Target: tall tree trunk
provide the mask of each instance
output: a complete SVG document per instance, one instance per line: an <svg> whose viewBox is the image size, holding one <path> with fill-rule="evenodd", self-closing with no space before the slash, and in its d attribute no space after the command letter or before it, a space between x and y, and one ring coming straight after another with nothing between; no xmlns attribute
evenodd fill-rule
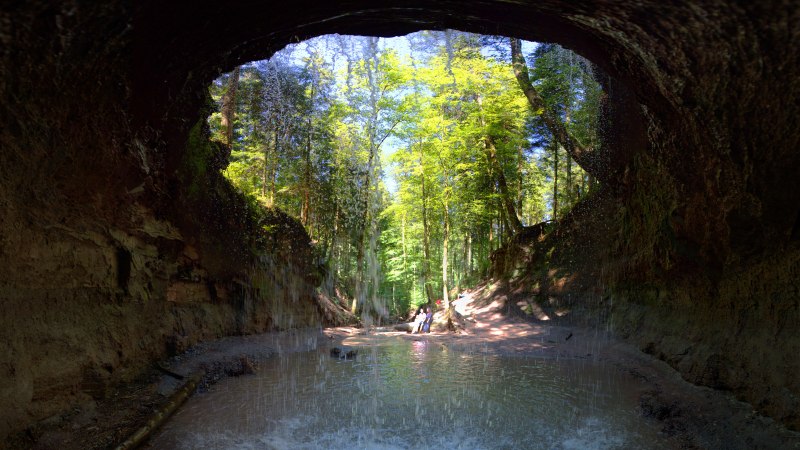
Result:
<svg viewBox="0 0 800 450"><path fill-rule="evenodd" d="M524 215L523 210L523 172L524 156L522 144L518 146L517 163L517 197L516 208L521 217Z"/></svg>
<svg viewBox="0 0 800 450"><path fill-rule="evenodd" d="M567 205L568 209L573 202L575 197L574 194L574 183L572 171L572 160L569 154L567 152L566 157L565 166L566 172L565 189Z"/></svg>
<svg viewBox="0 0 800 450"><path fill-rule="evenodd" d="M371 185L371 176L374 152L370 151L368 166L363 182L363 189L361 227L358 232L357 242L356 289L356 295L353 300L351 307L351 311L355 314L359 307L358 302L362 300L359 297L366 295L366 276L365 278L366 271L365 260L367 231L370 227L369 222L370 221L369 200Z"/></svg>
<svg viewBox="0 0 800 450"><path fill-rule="evenodd" d="M506 234L509 229L509 224L506 211L504 208L504 202L501 200L498 201L499 204L497 209L498 219L498 231L497 235L499 244L498 247L501 247L503 242L507 236Z"/></svg>
<svg viewBox="0 0 800 450"><path fill-rule="evenodd" d="M406 214L407 213L403 212L401 222L401 236L402 258L402 262L403 274L407 273L407 259L406 236Z"/></svg>
<svg viewBox="0 0 800 450"><path fill-rule="evenodd" d="M365 244L364 239L365 234L362 230L359 234L357 245L356 272L356 283L354 293L355 294L352 300L351 307L351 311L354 315L358 312L360 299L364 293L364 287L365 281L364 272L365 274L364 265Z"/></svg>
<svg viewBox="0 0 800 450"><path fill-rule="evenodd" d="M222 127L225 131L225 137L227 146L232 148L233 140L233 135L236 104L236 95L240 74L240 68L236 67L230 75L226 91L222 99L221 123Z"/></svg>
<svg viewBox="0 0 800 450"><path fill-rule="evenodd" d="M375 157L378 149L377 134L379 107L379 93L380 89L375 78L378 68L378 37L370 37L366 65L366 71L370 93L369 99L370 115L367 125L367 129L369 152L368 162L363 181L361 205L362 209L362 227L358 234L357 265L357 282L356 291L359 295L354 298L351 309L354 314L359 309L358 301L362 301L361 297L366 296L366 271L365 260L367 231L372 229L369 222L371 218L370 211L370 202L372 178L375 167Z"/></svg>
<svg viewBox="0 0 800 450"><path fill-rule="evenodd" d="M272 164L272 160L271 151L272 147L269 142L264 144L264 168L261 172L261 196L267 199L267 186L269 183L270 178L269 171L270 164Z"/></svg>
<svg viewBox="0 0 800 450"><path fill-rule="evenodd" d="M474 271L473 263L472 250L472 235L468 231L466 238L466 256L468 275L471 277Z"/></svg>
<svg viewBox="0 0 800 450"><path fill-rule="evenodd" d="M489 253L491 253L494 249L494 219L493 217L489 219L488 241L489 246L488 244Z"/></svg>
<svg viewBox="0 0 800 450"><path fill-rule="evenodd" d="M322 253L325 259L325 263L327 267L327 274L325 286L330 289L329 293L332 298L336 296L338 276L338 272L339 258L337 258L336 252L339 216L339 206L337 201L334 205L333 221L330 233L327 236L323 244Z"/></svg>
<svg viewBox="0 0 800 450"><path fill-rule="evenodd" d="M420 142L420 155L421 191L422 198L423 238L423 281L428 303L432 302L434 298L433 288L431 283L430 262L430 231L428 223L427 193L426 189L422 142Z"/></svg>
<svg viewBox="0 0 800 450"><path fill-rule="evenodd" d="M280 152L279 133L276 123L273 135L273 148L274 148L272 161L270 161L270 166L271 170L270 177L270 192L268 202L270 207L274 206L275 202L276 188L276 181L278 169L278 162L280 158Z"/></svg>
<svg viewBox="0 0 800 450"><path fill-rule="evenodd" d="M551 146L553 149L553 175L554 179L553 186L553 207L552 220L557 221L558 219L558 212L559 208L558 203L558 199L559 191L558 186L559 164L559 145L556 143L552 143Z"/></svg>
<svg viewBox="0 0 800 450"><path fill-rule="evenodd" d="M510 38L510 45L513 69L516 79L533 110L539 113L546 126L557 142L562 145L573 160L587 172L595 173L602 169L594 159L592 149L584 146L570 133L558 117L546 104L541 96L530 81L527 64L521 50L521 41L516 38Z"/></svg>
<svg viewBox="0 0 800 450"><path fill-rule="evenodd" d="M311 163L312 141L313 137L313 130L311 117L309 116L307 123L308 130L306 146L304 154L304 171L303 194L303 202L301 212L301 223L309 229L310 200L311 180L312 176Z"/></svg>
<svg viewBox="0 0 800 450"><path fill-rule="evenodd" d="M351 311L356 314L360 306L358 302L364 301L366 294L366 276L367 268L365 262L367 240L368 232L371 228L370 224L371 216L369 209L369 199L371 187L371 177L369 173L372 171L374 152L370 152L370 154L367 171L363 181L363 192L361 226L357 234L356 283L355 295L351 306Z"/></svg>
<svg viewBox="0 0 800 450"><path fill-rule="evenodd" d="M572 166L573 160L567 151L566 158L566 193L567 203L568 207L573 204L575 198L575 184L573 179ZM568 106L565 110L565 124L569 126L570 120L570 110Z"/></svg>
<svg viewBox="0 0 800 450"><path fill-rule="evenodd" d="M498 160L496 147L492 136L486 133L484 137L484 148L488 162L494 174L494 178L500 191L501 197L510 226L512 234L522 230L522 224L517 214L512 197L511 197L503 169ZM479 118L481 127L486 131L486 123L483 112L483 106L482 95L478 94L476 99L479 110Z"/></svg>
<svg viewBox="0 0 800 450"><path fill-rule="evenodd" d="M313 116L316 87L315 85L316 77L312 76L312 81L310 89L309 100L310 109L309 110L306 124L307 130L307 140L304 155L304 169L303 192L303 202L301 210L301 222L306 228L310 230L309 222L310 220L310 196L312 177L311 157L313 141Z"/></svg>
<svg viewBox="0 0 800 450"><path fill-rule="evenodd" d="M450 306L448 292L448 261L450 225L448 206L447 201L444 202L443 217L444 221L443 226L442 251L442 282L443 292L442 296L444 309L448 311Z"/></svg>

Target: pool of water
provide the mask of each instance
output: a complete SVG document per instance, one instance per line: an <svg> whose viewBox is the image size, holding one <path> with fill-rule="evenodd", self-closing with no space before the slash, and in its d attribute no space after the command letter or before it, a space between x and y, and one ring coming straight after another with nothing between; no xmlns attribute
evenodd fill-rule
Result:
<svg viewBox="0 0 800 450"><path fill-rule="evenodd" d="M653 423L637 414L638 394L642 386L616 369L588 359L546 359L523 356L500 356L450 350L432 341L391 338L361 348L356 360L333 359L325 349L276 357L260 364L258 375L226 379L204 393L193 396L149 443L152 449L400 449L429 447L451 449L587 449L670 448Z"/></svg>

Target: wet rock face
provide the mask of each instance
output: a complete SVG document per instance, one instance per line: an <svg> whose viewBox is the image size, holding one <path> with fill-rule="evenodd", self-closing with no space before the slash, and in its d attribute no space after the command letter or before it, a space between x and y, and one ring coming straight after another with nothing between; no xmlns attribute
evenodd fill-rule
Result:
<svg viewBox="0 0 800 450"><path fill-rule="evenodd" d="M320 2L301 0L281 5L199 1L187 7L176 2L30 1L2 7L0 14L0 209L0 299L3 303L0 333L0 436L63 411L70 404L103 396L108 385L132 378L148 361L207 337L306 324L318 319L310 292L315 283L300 229L277 217L294 239L262 237L271 249L257 258L250 252L258 222L213 173L214 150L204 146L201 122L207 84L220 73L248 60L265 57L287 43L327 32L392 35L428 28L451 28L561 43L592 59L612 79L606 128L608 184L598 207L590 208L564 232L602 257L609 270L572 263L577 280L598 279L616 300L614 313L621 331L670 363L693 381L728 388L776 418L800 428L797 409L800 343L789 331L800 328L797 265L800 197L798 111L798 4L793 1L751 2L716 1L672 6L660 1L479 1L448 0ZM583 293L597 291L588 281L575 288ZM288 265L283 260L287 254L300 255Z"/></svg>

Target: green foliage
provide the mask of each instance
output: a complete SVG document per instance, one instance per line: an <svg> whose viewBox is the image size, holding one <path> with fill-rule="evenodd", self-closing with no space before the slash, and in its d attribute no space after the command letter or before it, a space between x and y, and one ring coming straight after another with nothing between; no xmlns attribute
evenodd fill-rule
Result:
<svg viewBox="0 0 800 450"><path fill-rule="evenodd" d="M602 91L598 82L594 79L590 63L579 56L555 44L541 44L533 53L531 57L534 63L531 72L532 82L549 107L561 118L570 134L586 147L597 148L599 144L597 136L597 122ZM594 181L578 166L572 161L566 151L556 143L537 114L530 122L531 132L535 139L541 142L539 162L539 170L544 176L541 180L540 188L546 195L551 212L547 217L563 217L579 199L588 194ZM557 202L559 211L551 211Z"/></svg>
<svg viewBox="0 0 800 450"><path fill-rule="evenodd" d="M322 37L276 55L270 60L243 65L237 91L233 146L224 175L255 204L277 207L300 220L318 247L318 253L327 263L328 282L354 298L359 309L367 298L384 305L392 315L403 315L409 308L428 301L427 285L440 298L445 284L449 291L468 286L484 276L490 254L512 235L504 195L511 200L523 225L532 225L564 213L591 189L591 179L560 150L525 98L502 51L490 51L476 35L451 31L420 33L410 36L411 52L409 58L390 48L382 48L377 38ZM584 61L559 47L541 44L532 56L534 85L583 144L596 145L596 117L601 93ZM200 147L186 159L192 173L202 171L211 149ZM225 141L220 112L212 112L208 120L213 140ZM210 94L218 104L228 86L227 74L212 84ZM505 176L507 193L499 189L498 170ZM489 141L494 148L496 163L489 161Z"/></svg>

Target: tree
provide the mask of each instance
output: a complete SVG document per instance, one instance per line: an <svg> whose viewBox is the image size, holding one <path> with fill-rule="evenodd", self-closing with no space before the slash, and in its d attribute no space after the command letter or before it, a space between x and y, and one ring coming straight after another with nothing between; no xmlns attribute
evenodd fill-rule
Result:
<svg viewBox="0 0 800 450"><path fill-rule="evenodd" d="M228 81L227 88L222 100L222 110L221 125L225 133L225 142L230 148L233 144L233 137L234 121L236 105L236 93L238 86L240 72L240 68L237 66L232 73Z"/></svg>
<svg viewBox="0 0 800 450"><path fill-rule="evenodd" d="M527 65L521 50L521 41L516 38L510 38L510 44L514 74L521 88L532 108L542 119L554 137L566 150L577 163L585 168L592 166L591 154L593 150L582 145L569 131L554 111L549 108L544 100L539 94L531 82L528 73Z"/></svg>
<svg viewBox="0 0 800 450"><path fill-rule="evenodd" d="M596 149L596 106L600 93L579 57L556 46L542 44L532 53L532 68L514 67L508 53L487 50L486 40L471 34L449 30L413 34L409 39L412 54L406 62L376 38L322 37L276 53L270 60L246 64L215 81L209 91L221 108L208 119L215 138L232 146L231 161L225 173L234 185L264 207L283 209L305 226L327 268L325 286L365 318L387 314L383 301L398 315L411 305L434 302L439 296L448 307L452 290L476 281L486 271L491 253L526 225L561 216L591 188L592 181L557 137L565 134L578 149ZM385 151L393 153L388 162L396 187L390 195L384 183ZM540 112L532 107L519 79L527 80L543 107ZM511 52L520 64L521 45Z"/></svg>
<svg viewBox="0 0 800 450"><path fill-rule="evenodd" d="M542 46L545 50L538 53L537 61L549 62L549 72L546 77L553 84L558 84L561 96L561 103L552 101L554 96L550 96L550 101L537 90L530 78L520 39L509 38L512 64L515 76L531 107L541 119L556 142L566 150L566 158L567 194L570 206L577 199L573 187L573 173L572 160L589 173L593 173L598 170L599 161L596 149L596 121L599 105L598 101L600 92L599 85L585 69L589 63L582 64L574 54L552 45ZM553 154L554 179L553 210L553 218L557 217L558 192L557 181L558 164L559 160L556 149ZM573 114L579 115L582 120L578 127L571 127ZM569 61L553 61L553 55L566 55ZM576 101L579 106L578 112L572 107ZM570 74L567 80L562 76L566 73Z"/></svg>

